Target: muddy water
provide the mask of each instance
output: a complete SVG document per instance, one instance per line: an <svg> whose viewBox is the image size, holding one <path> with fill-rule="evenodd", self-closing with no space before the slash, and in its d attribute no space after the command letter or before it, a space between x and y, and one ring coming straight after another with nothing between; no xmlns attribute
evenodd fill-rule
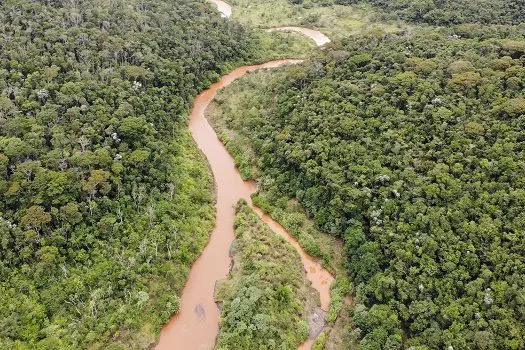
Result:
<svg viewBox="0 0 525 350"><path fill-rule="evenodd" d="M315 41L317 46L322 46L332 41L326 36L326 35L318 31L306 28L300 27L289 26L281 27L267 29L268 32L277 31L292 31L300 33Z"/></svg>
<svg viewBox="0 0 525 350"><path fill-rule="evenodd" d="M327 311L330 299L329 290L333 277L320 264L306 254L295 240L277 223L259 209L253 207L250 196L256 190L253 184L242 180L232 158L219 140L205 117L206 109L219 90L250 71L266 68L273 68L286 64L294 64L300 62L296 60L278 60L259 65L241 67L226 75L208 89L199 94L194 101L189 127L194 139L207 158L215 178L217 193L216 214L216 226L211 235L209 243L202 254L192 267L187 283L183 291L180 311L162 330L156 350L174 350L213 349L219 328L219 311L214 301L214 291L216 282L227 277L231 262L229 255L229 249L234 239L234 206L240 198L244 198L267 224L278 234L282 236L295 247L301 256L308 278L315 289L319 291L322 308ZM312 345L308 342L300 348L307 349Z"/></svg>
<svg viewBox="0 0 525 350"><path fill-rule="evenodd" d="M231 17L232 13L232 6L227 3L223 1L219 0L208 0L211 2L216 5L217 8L220 13L221 13L222 17L229 18Z"/></svg>
<svg viewBox="0 0 525 350"><path fill-rule="evenodd" d="M251 206L262 219L273 231L281 236L295 248L300 255L304 267L307 275L307 279L311 282L312 287L319 292L320 300L320 306L324 311L328 311L330 300L330 287L334 279L332 275L325 269L321 265L318 261L314 260L311 256L307 255L299 244L283 227L260 209L256 207L250 202ZM309 339L300 346L298 350L308 350L312 347L314 339Z"/></svg>

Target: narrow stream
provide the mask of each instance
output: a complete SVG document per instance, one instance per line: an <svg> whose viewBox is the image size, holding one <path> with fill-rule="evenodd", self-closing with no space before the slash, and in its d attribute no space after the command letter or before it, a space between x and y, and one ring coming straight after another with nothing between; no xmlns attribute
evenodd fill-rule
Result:
<svg viewBox="0 0 525 350"><path fill-rule="evenodd" d="M326 36L326 35L316 30L305 28L303 27L287 26L282 27L270 28L266 30L267 32L280 31L292 31L300 33L305 36L315 41L317 46L322 46L332 41Z"/></svg>
<svg viewBox="0 0 525 350"><path fill-rule="evenodd" d="M219 0L208 0L211 2L216 6L222 17L226 18L230 18L232 14L232 6L227 3L223 1Z"/></svg>
<svg viewBox="0 0 525 350"><path fill-rule="evenodd" d="M241 67L224 76L220 80L198 95L194 101L189 126L193 138L208 160L214 176L217 194L216 213L216 224L208 244L202 254L193 265L182 295L180 310L162 330L156 350L203 350L214 349L217 335L219 330L220 311L215 303L214 294L216 283L228 276L231 263L229 250L234 238L235 205L240 198L245 199L259 216L275 233L280 235L294 247L300 255L307 277L313 288L319 292L321 308L327 312L330 301L330 287L334 277L317 261L308 255L291 235L279 224L252 204L251 196L256 190L254 183L243 181L232 158L206 119L206 110L218 91L249 72L261 69L275 68L287 64L295 64L303 61L287 59L268 62L263 64ZM281 27L268 30L290 30L299 32L315 41L319 47L331 41L325 35L317 31L298 27ZM231 6L222 0L209 0L217 6L223 17L229 18L233 12ZM303 350L311 348L313 340L309 339L298 349Z"/></svg>
<svg viewBox="0 0 525 350"><path fill-rule="evenodd" d="M248 72L266 68L273 68L286 64L293 64L301 62L297 60L279 60L257 65L241 67L228 74L197 96L194 102L189 125L192 136L209 161L215 179L217 194L217 207L216 225L208 245L193 266L182 295L181 308L175 317L163 328L157 350L172 350L213 349L218 332L220 313L214 301L215 282L228 277L231 261L229 249L234 239L234 206L241 197L246 200L263 220L270 226L273 231L282 236L295 247L300 255L306 271L308 279L319 293L322 309L328 310L330 298L330 288L333 278L318 262L306 254L296 241L277 223L252 204L250 195L257 189L252 183L243 181L234 163L233 159L220 141L205 117L206 109L220 89L228 85L236 79L243 76ZM300 348L309 349L312 342L308 342Z"/></svg>

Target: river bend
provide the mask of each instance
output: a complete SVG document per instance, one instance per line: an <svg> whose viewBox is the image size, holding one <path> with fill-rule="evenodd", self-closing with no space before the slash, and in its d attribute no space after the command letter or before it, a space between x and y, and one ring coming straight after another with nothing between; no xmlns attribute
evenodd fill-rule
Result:
<svg viewBox="0 0 525 350"><path fill-rule="evenodd" d="M220 312L215 302L214 293L217 282L227 277L231 266L230 248L235 236L234 232L235 206L239 199L245 199L259 216L275 233L280 235L293 246L300 255L307 277L313 288L319 292L321 308L327 312L330 301L330 288L334 277L315 259L309 256L292 236L279 224L252 204L251 195L257 190L252 182L243 181L233 159L219 139L206 118L207 109L219 90L227 86L237 79L252 71L279 67L286 64L296 64L303 61L289 59L272 61L258 65L243 66L225 75L221 79L199 94L194 100L189 125L192 136L208 161L214 177L217 192L216 215L216 225L212 233L208 244L201 255L193 265L181 298L181 308L162 330L156 350L205 350L214 349L219 328ZM319 47L331 41L320 32L300 27L281 27L268 30L290 30L300 32L314 40ZM209 0L217 6L223 17L231 17L231 6L221 0ZM314 340L308 339L299 349L310 349Z"/></svg>

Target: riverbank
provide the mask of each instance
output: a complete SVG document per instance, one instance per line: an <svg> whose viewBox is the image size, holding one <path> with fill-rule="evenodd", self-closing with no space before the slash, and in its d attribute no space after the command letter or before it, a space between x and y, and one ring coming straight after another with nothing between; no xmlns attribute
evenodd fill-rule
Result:
<svg viewBox="0 0 525 350"><path fill-rule="evenodd" d="M300 60L279 60L252 66L241 67L224 76L217 82L197 96L194 102L189 125L193 138L208 160L214 176L217 192L217 224L211 236L211 240L201 256L194 264L181 298L181 311L163 328L157 349L168 349L175 346L187 349L210 349L214 347L219 325L219 311L215 304L214 293L217 281L225 279L228 274L231 262L229 251L234 238L233 226L234 216L233 207L237 200L244 199L273 232L279 235L292 245L301 258L306 278L319 295L319 308L313 308L308 317L310 321L310 336L300 349L310 349L317 335L324 329L325 315L330 315L331 302L330 287L335 279L318 259L310 256L296 239L296 235L291 234L262 210L252 204L251 196L256 190L255 183L243 181L233 159L219 139L205 117L208 107L215 97L218 91L249 72L259 70L278 67L283 65L300 63ZM273 30L296 31L312 39L319 47L331 41L320 32L304 28L276 28ZM228 9L221 8L222 4L215 2L225 17L229 17Z"/></svg>
<svg viewBox="0 0 525 350"><path fill-rule="evenodd" d="M309 332L308 317L313 314L318 302L318 294L307 282L299 254L289 243L270 229L256 214L245 201L241 200L236 206L235 233L236 237L231 249L233 260L232 270L228 278L220 282L216 295L221 305L221 326L217 344L217 349L249 349L270 348L276 344L289 349L296 349L308 338Z"/></svg>
<svg viewBox="0 0 525 350"><path fill-rule="evenodd" d="M214 176L217 193L216 209L217 207L216 226L211 235L210 241L203 253L193 266L182 295L180 312L163 328L157 349L169 349L175 346L187 349L213 348L219 325L219 311L215 305L214 294L216 281L224 279L228 275L231 261L229 250L234 238L234 206L240 198L251 204L251 196L256 189L253 183L243 181L233 159L219 139L205 117L206 110L219 90L251 71L278 67L283 65L301 63L297 60L277 60L258 65L241 67L224 76L220 80L198 95L194 101L189 125L191 133L195 141L208 160ZM283 228L260 210L253 208L274 231L282 236L295 247L301 258L308 279L319 293L321 302L321 308L328 310L330 297L330 286L333 279L328 271L321 266L317 261L306 254L299 245Z"/></svg>
<svg viewBox="0 0 525 350"><path fill-rule="evenodd" d="M342 242L332 235L320 232L306 214L298 202L281 193L269 191L271 180L262 178L258 166L259 161L254 151L249 135L242 133L246 125L260 118L265 118L263 110L250 110L249 106L256 97L257 91L266 91L270 88L266 83L275 76L290 74L296 69L292 66L288 66L269 71L260 71L251 73L247 76L232 83L228 88L221 91L210 106L207 117L219 137L233 157L245 180L256 180L259 185L259 191L252 196L253 202L266 213L282 225L301 245L310 255L320 259L325 267L335 276L338 283L331 290L331 302L327 317L328 322L324 332L324 344L326 349L337 349L343 343L348 344L352 342L348 330L351 326L350 313L353 301L349 296L354 289L346 277L347 273L345 266L345 253Z"/></svg>
<svg viewBox="0 0 525 350"><path fill-rule="evenodd" d="M319 31L301 27L287 26L282 27L278 27L272 28L265 30L268 32L274 32L278 31L285 32L296 32L301 34L311 39L315 42L317 46L322 46L332 41L328 37Z"/></svg>

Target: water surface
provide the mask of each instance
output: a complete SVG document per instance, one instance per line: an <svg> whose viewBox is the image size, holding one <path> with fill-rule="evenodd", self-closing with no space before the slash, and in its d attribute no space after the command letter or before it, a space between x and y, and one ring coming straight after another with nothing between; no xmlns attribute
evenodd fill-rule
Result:
<svg viewBox="0 0 525 350"><path fill-rule="evenodd" d="M289 26L279 27L267 29L268 32L277 31L292 31L300 33L309 38L315 41L317 46L322 46L332 41L327 36L319 31L302 27Z"/></svg>
<svg viewBox="0 0 525 350"><path fill-rule="evenodd" d="M220 13L221 13L222 17L229 18L231 17L232 13L232 6L227 3L223 1L219 0L208 0L211 2L216 5L217 8Z"/></svg>
<svg viewBox="0 0 525 350"><path fill-rule="evenodd" d="M266 215L258 208L254 207L250 196L256 189L253 183L243 181L233 159L220 141L205 117L206 110L219 90L250 71L267 68L274 68L282 65L299 63L299 60L277 60L258 65L241 67L224 76L220 80L198 95L194 101L189 126L193 138L208 160L214 176L217 191L216 216L216 224L208 244L203 253L193 265L181 298L181 307L179 311L162 330L156 350L198 350L213 349L219 329L220 313L214 299L215 284L228 276L231 262L229 250L234 238L235 204L243 197L255 211L270 227L274 232L280 235L293 245L300 255L308 278L314 288L319 292L322 309L328 310L330 298L330 286L334 278L320 263L305 253L299 245L286 231L283 227ZM301 349L311 348L311 340L303 345Z"/></svg>

